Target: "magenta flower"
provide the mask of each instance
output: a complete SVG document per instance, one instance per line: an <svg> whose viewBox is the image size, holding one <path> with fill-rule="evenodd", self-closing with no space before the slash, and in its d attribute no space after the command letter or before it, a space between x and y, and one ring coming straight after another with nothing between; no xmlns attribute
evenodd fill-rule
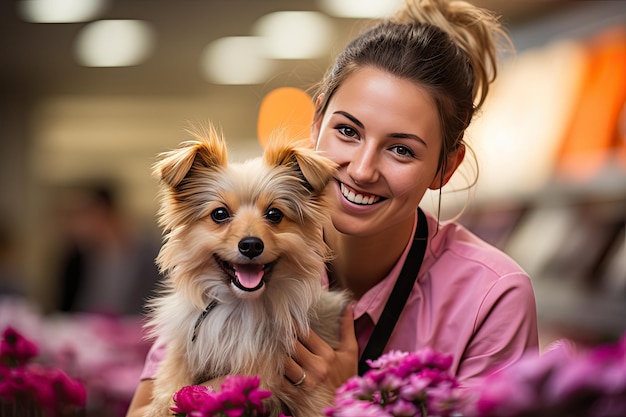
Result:
<svg viewBox="0 0 626 417"><path fill-rule="evenodd" d="M426 402L429 416L445 416L454 414L459 409L459 405L466 403L469 399L463 395L462 391L458 390L455 381L443 381L428 389Z"/></svg>
<svg viewBox="0 0 626 417"><path fill-rule="evenodd" d="M22 366L30 360L38 355L38 348L34 343L25 338L13 328L9 326L4 331L2 335L2 340L0 340L0 364L11 367Z"/></svg>
<svg viewBox="0 0 626 417"><path fill-rule="evenodd" d="M50 382L54 389L57 403L75 406L79 408L85 406L87 397L86 390L81 381L69 377L66 373L59 369L47 368L46 371Z"/></svg>
<svg viewBox="0 0 626 417"><path fill-rule="evenodd" d="M571 351L565 343L539 357L535 356L524 358L508 368L487 377L478 389L479 397L476 406L478 416L487 417L555 416L566 415L572 417L608 417L626 415L626 334L620 341L614 344L596 347L586 351Z"/></svg>
<svg viewBox="0 0 626 417"><path fill-rule="evenodd" d="M263 400L271 396L271 392L259 389L260 379L256 376L229 376L222 385L219 393L205 386L187 386L180 389L173 397L175 404L171 409L177 416L198 417L263 417L267 415L263 405Z"/></svg>
<svg viewBox="0 0 626 417"><path fill-rule="evenodd" d="M58 369L48 368L38 364L29 364L26 368L22 369L22 377L23 383L18 392L21 397L37 404L51 416L62 415L62 411L66 409L80 409L85 406L86 400L86 391L82 383L69 377L66 373Z"/></svg>
<svg viewBox="0 0 626 417"><path fill-rule="evenodd" d="M385 410L389 412L391 416L404 417L412 417L420 414L420 409L412 402L401 399L399 399L385 407Z"/></svg>
<svg viewBox="0 0 626 417"><path fill-rule="evenodd" d="M17 397L18 393L27 391L30 387L28 375L26 371L22 368L16 368L0 367L0 399L11 401Z"/></svg>
<svg viewBox="0 0 626 417"><path fill-rule="evenodd" d="M212 388L205 386L193 385L191 386L184 386L174 394L173 399L176 405L170 409L177 415L183 415L195 411L199 411L209 415L218 411L221 406L221 402L217 396L213 395L215 392Z"/></svg>
<svg viewBox="0 0 626 417"><path fill-rule="evenodd" d="M341 386L337 390L335 394L336 401L341 401L342 399L355 400L362 400L375 403L380 403L378 387L375 381L370 378L362 378L355 376L350 378Z"/></svg>
<svg viewBox="0 0 626 417"><path fill-rule="evenodd" d="M458 391L458 381L448 373L452 360L452 356L444 355L428 348L415 352L392 351L375 360L367 361L371 368L364 376L351 378L336 391L335 405L325 411L328 417L363 415L390 416L394 417L435 415L444 416L451 415L461 409L463 400Z"/></svg>
<svg viewBox="0 0 626 417"><path fill-rule="evenodd" d="M33 412L40 410L47 416L54 417L60 417L81 409L86 403L86 391L82 383L69 377L62 370L46 367L40 364L28 362L38 354L38 348L34 343L26 339L13 328L7 327L3 333L3 338L0 342L0 393L0 399L17 408L19 415L25 407Z"/></svg>
<svg viewBox="0 0 626 417"><path fill-rule="evenodd" d="M368 365L373 369L388 368L394 367L400 365L407 360L405 358L409 355L408 352L405 352L397 350L393 350L375 360L367 360Z"/></svg>
<svg viewBox="0 0 626 417"><path fill-rule="evenodd" d="M337 402L335 406L327 408L324 412L326 417L353 417L357 416L362 417L393 417L393 415L386 411L381 407L368 401L364 401L349 399L345 399L342 401Z"/></svg>

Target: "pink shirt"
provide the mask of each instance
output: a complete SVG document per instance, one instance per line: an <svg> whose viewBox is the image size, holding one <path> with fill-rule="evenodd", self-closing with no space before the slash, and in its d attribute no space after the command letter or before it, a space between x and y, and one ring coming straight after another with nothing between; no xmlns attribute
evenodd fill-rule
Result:
<svg viewBox="0 0 626 417"><path fill-rule="evenodd" d="M385 350L415 351L427 346L442 353L453 355L452 372L467 386L473 379L507 366L519 359L527 351L538 352L538 333L535 300L530 278L512 259L497 249L481 240L459 224L450 222L440 224L437 232L437 219L427 213L429 237L426 253L415 284ZM407 247L396 265L382 281L362 296L355 306L355 324L360 350L362 352L381 314L409 251ZM142 379L153 378L164 353L164 348L155 343L147 357Z"/></svg>
<svg viewBox="0 0 626 417"><path fill-rule="evenodd" d="M441 223L437 234L437 220L427 212L429 239L423 263L414 286L385 350L415 351L427 346L442 353L453 355L452 372L467 386L476 378L512 364L526 352L538 352L538 332L535 299L530 278L510 257L477 237L462 226L453 222ZM407 247L396 265L382 281L363 295L355 307L356 330L361 353L364 348L382 312L409 251Z"/></svg>

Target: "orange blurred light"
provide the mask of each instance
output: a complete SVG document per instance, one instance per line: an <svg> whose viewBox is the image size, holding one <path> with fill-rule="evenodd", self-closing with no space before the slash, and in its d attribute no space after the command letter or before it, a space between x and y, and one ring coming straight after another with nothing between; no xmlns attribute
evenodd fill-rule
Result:
<svg viewBox="0 0 626 417"><path fill-rule="evenodd" d="M259 111L257 127L258 140L263 148L272 134L278 134L286 135L295 140L308 138L310 134L310 130L313 119L314 111L314 106L311 97L304 91L300 89L292 87L283 87L274 90L267 94L261 103Z"/></svg>

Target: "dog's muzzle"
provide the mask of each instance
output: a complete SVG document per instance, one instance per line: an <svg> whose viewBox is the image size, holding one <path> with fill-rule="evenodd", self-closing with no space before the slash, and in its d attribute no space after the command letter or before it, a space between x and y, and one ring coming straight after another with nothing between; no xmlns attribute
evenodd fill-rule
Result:
<svg viewBox="0 0 626 417"><path fill-rule="evenodd" d="M216 262L229 278L231 283L237 288L246 292L254 292L261 289L269 278L269 274L276 263L276 261L267 264L249 263L230 263L214 255Z"/></svg>

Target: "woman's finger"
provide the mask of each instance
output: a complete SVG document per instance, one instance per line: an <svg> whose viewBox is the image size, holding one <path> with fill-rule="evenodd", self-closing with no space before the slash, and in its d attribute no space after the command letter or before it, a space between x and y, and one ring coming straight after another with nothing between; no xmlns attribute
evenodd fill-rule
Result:
<svg viewBox="0 0 626 417"><path fill-rule="evenodd" d="M356 338L354 319L354 303L350 303L346 308L342 320L340 344L337 351L342 352L349 356L357 358L358 354L358 342Z"/></svg>
<svg viewBox="0 0 626 417"><path fill-rule="evenodd" d="M303 368L293 359L289 358L285 364L285 376L289 383L297 386L304 385L308 376Z"/></svg>

